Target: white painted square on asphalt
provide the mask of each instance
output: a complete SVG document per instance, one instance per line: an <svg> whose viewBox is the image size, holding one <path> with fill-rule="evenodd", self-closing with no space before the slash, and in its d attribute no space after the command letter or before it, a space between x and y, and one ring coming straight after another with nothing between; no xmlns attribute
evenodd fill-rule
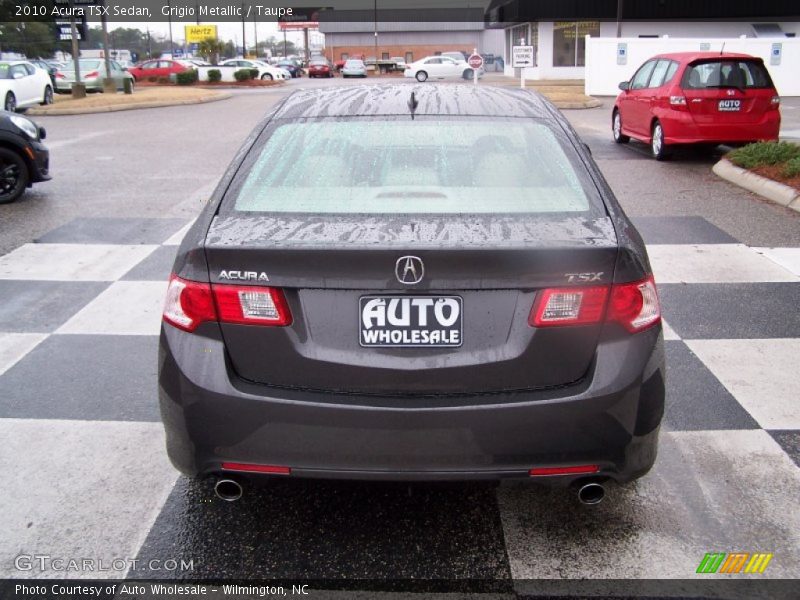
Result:
<svg viewBox="0 0 800 600"><path fill-rule="evenodd" d="M760 551L773 553L775 557L760 577L777 578L795 577L800 570L800 514L795 503L800 494L800 469L765 430L662 432L656 465L644 478L623 486L608 485L605 501L589 508L578 503L575 490L537 487L523 482L502 485L497 493L512 577L516 580L539 578L645 579L709 577L695 573L706 552Z"/></svg>
<svg viewBox="0 0 800 600"><path fill-rule="evenodd" d="M0 468L5 475L4 492L0 496L0 577L29 578L64 577L65 572L40 571L36 562L34 571L17 571L12 557L22 554L46 554L54 558L91 558L110 566L116 558L134 558L170 493L177 476L166 455L163 426L159 423L6 419L0 419L0 437L3 441L3 451L0 455ZM109 571L69 571L66 575L72 578L121 578L125 572Z"/></svg>
<svg viewBox="0 0 800 600"><path fill-rule="evenodd" d="M697 245L649 245L647 249L657 284L678 283L792 282L800 281L800 276L794 274L748 246L741 244L701 244Z"/></svg>
<svg viewBox="0 0 800 600"><path fill-rule="evenodd" d="M111 285L57 330L56 334L98 334L121 335L159 335L160 325L168 282L134 281L118 281Z"/></svg>
<svg viewBox="0 0 800 600"><path fill-rule="evenodd" d="M157 245L67 244L26 244L0 258L0 279L70 281L113 281L117 280L156 249Z"/></svg>
<svg viewBox="0 0 800 600"><path fill-rule="evenodd" d="M689 340L685 342L705 365L762 427L766 429L800 429L800 368L800 339L783 338L779 339L739 339Z"/></svg>
<svg viewBox="0 0 800 600"><path fill-rule="evenodd" d="M188 223L175 233L162 244L164 245L180 245L183 239L190 228L194 224L195 220L194 219Z"/></svg>
<svg viewBox="0 0 800 600"><path fill-rule="evenodd" d="M47 337L47 334L31 333L0 333L0 376L19 361L43 340Z"/></svg>
<svg viewBox="0 0 800 600"><path fill-rule="evenodd" d="M681 338L667 322L666 320L662 319L662 323L663 333L664 340L680 340Z"/></svg>
<svg viewBox="0 0 800 600"><path fill-rule="evenodd" d="M800 277L800 248L754 248L758 253L762 254L781 266Z"/></svg>

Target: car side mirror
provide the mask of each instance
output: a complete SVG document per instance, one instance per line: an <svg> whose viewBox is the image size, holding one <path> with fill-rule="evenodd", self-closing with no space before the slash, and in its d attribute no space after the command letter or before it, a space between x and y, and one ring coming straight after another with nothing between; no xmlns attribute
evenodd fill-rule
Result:
<svg viewBox="0 0 800 600"><path fill-rule="evenodd" d="M627 81L623 81L625 82L620 82L618 86L620 90L624 91L628 91L630 88L630 83Z"/></svg>
<svg viewBox="0 0 800 600"><path fill-rule="evenodd" d="M44 127L39 127L39 136L40 140L44 140L46 137L46 131Z"/></svg>

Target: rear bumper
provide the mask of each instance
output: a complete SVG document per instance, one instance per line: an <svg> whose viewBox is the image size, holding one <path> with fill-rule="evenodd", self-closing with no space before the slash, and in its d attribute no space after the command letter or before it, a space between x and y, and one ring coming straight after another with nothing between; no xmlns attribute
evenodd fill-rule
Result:
<svg viewBox="0 0 800 600"><path fill-rule="evenodd" d="M749 123L709 124L698 124L689 112L675 111L670 111L664 116L660 118L665 136L665 144L718 143L730 143L778 140L781 120L779 110L767 111L759 121Z"/></svg>
<svg viewBox="0 0 800 600"><path fill-rule="evenodd" d="M207 325L202 336L184 333L165 324L160 339L159 366L159 394L169 456L176 468L193 477L223 472L222 462L289 466L293 476L382 480L458 480L527 477L531 467L597 464L601 468L594 476L625 482L645 474L655 461L658 432L664 408L664 357L660 327L600 344L591 373L583 382L563 389L538 392L460 397L410 398L384 398L280 389L244 382L230 372L216 325ZM566 484L585 475L538 477L546 483Z"/></svg>

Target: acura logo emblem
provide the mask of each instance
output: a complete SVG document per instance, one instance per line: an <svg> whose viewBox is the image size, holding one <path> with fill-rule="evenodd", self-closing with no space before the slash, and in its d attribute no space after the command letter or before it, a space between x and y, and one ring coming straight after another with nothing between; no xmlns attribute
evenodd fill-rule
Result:
<svg viewBox="0 0 800 600"><path fill-rule="evenodd" d="M403 256L398 259L396 263L395 272L396 277L399 282L406 285L411 285L419 283L424 278L424 265L421 259L415 256Z"/></svg>

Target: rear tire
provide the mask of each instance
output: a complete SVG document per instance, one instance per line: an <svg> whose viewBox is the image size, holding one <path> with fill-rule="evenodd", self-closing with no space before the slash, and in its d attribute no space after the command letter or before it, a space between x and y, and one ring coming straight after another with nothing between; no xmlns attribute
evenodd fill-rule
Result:
<svg viewBox="0 0 800 600"><path fill-rule="evenodd" d="M15 95L11 92L7 92L4 102L4 109L8 112L16 112L17 105Z"/></svg>
<svg viewBox="0 0 800 600"><path fill-rule="evenodd" d="M41 105L45 106L53 103L53 92L52 87L48 85L45 89L43 99Z"/></svg>
<svg viewBox="0 0 800 600"><path fill-rule="evenodd" d="M670 155L670 149L664 142L664 135L662 126L657 119L653 124L651 135L651 155L658 161L663 161Z"/></svg>
<svg viewBox="0 0 800 600"><path fill-rule="evenodd" d="M630 137L626 135L622 134L622 123L621 116L616 108L613 113L612 120L612 133L614 141L619 144L624 144L630 142Z"/></svg>
<svg viewBox="0 0 800 600"><path fill-rule="evenodd" d="M473 78L473 73L472 69L466 69L462 74L463 79L465 80L469 80Z"/></svg>
<svg viewBox="0 0 800 600"><path fill-rule="evenodd" d="M421 83L426 81L428 78L428 74L424 71L418 71L415 76L416 80Z"/></svg>
<svg viewBox="0 0 800 600"><path fill-rule="evenodd" d="M23 158L15 152L4 147L0 147L0 204L4 204L13 202L19 198L24 192L29 182L30 177L28 168Z"/></svg>
<svg viewBox="0 0 800 600"><path fill-rule="evenodd" d="M268 73L266 73L261 76L261 80L267 80L272 81L273 79L272 75Z"/></svg>

